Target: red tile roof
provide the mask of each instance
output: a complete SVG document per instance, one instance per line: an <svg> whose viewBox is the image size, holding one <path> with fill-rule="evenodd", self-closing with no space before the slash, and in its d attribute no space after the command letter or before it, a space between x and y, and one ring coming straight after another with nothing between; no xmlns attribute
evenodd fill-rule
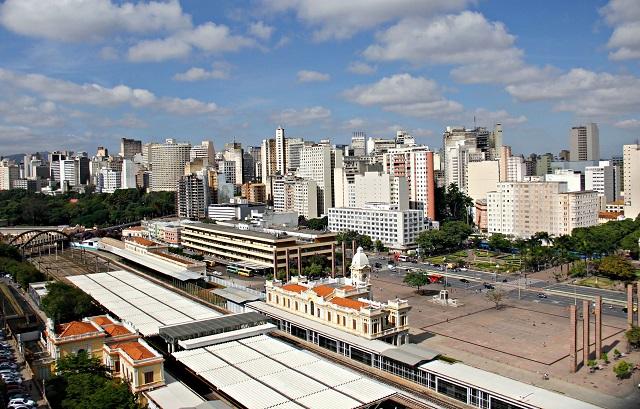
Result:
<svg viewBox="0 0 640 409"><path fill-rule="evenodd" d="M346 285L340 288L343 290L346 291L352 291L356 289L355 287L348 285Z"/></svg>
<svg viewBox="0 0 640 409"><path fill-rule="evenodd" d="M105 316L98 316L96 317L91 318L92 321L101 326L112 324L114 322L107 317Z"/></svg>
<svg viewBox="0 0 640 409"><path fill-rule="evenodd" d="M139 360L156 357L155 355L140 343L136 341L121 343L112 345L110 349L120 349L130 357L134 360Z"/></svg>
<svg viewBox="0 0 640 409"><path fill-rule="evenodd" d="M363 307L365 307L369 305L365 303L360 301L347 298L339 297L335 297L330 300L331 304L332 303L339 306L358 310Z"/></svg>
<svg viewBox="0 0 640 409"><path fill-rule="evenodd" d="M321 297L325 297L333 293L334 289L334 288L325 285L322 285L314 287L312 289L317 295Z"/></svg>
<svg viewBox="0 0 640 409"><path fill-rule="evenodd" d="M301 285L295 284L288 284L283 286L282 285L282 289L286 291L300 293L306 291L308 288Z"/></svg>
<svg viewBox="0 0 640 409"><path fill-rule="evenodd" d="M127 230L142 231L146 229L142 226L131 226L133 227L129 227L124 230Z"/></svg>
<svg viewBox="0 0 640 409"><path fill-rule="evenodd" d="M616 220L618 217L624 214L623 212L613 212L601 211L598 213L598 217L604 219Z"/></svg>
<svg viewBox="0 0 640 409"><path fill-rule="evenodd" d="M71 321L73 322L58 325L56 329L57 336L63 337L95 333L100 331L90 323L77 321Z"/></svg>
<svg viewBox="0 0 640 409"><path fill-rule="evenodd" d="M128 239L132 241L133 241L140 245L147 247L158 245L158 244L150 240L140 237L132 237Z"/></svg>
<svg viewBox="0 0 640 409"><path fill-rule="evenodd" d="M134 333L132 332L122 325L112 324L110 325L103 326L103 329L112 337L124 335L130 335Z"/></svg>

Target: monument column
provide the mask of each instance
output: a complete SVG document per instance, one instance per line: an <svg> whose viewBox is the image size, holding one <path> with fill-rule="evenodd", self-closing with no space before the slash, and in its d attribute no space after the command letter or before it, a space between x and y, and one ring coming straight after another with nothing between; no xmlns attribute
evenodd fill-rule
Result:
<svg viewBox="0 0 640 409"><path fill-rule="evenodd" d="M290 259L289 250L290 249L286 248L285 253L286 264L285 268L286 276L286 282L289 282L290 280L290 270L289 272L290 266L289 267L290 262Z"/></svg>
<svg viewBox="0 0 640 409"><path fill-rule="evenodd" d="M600 359L602 352L602 296L596 296L595 305L595 359Z"/></svg>
<svg viewBox="0 0 640 409"><path fill-rule="evenodd" d="M577 369L577 311L575 305L570 305L569 308L570 332L570 340L569 363L569 367L570 373L575 373Z"/></svg>
<svg viewBox="0 0 640 409"><path fill-rule="evenodd" d="M335 278L336 272L335 245L335 243L332 243L331 246L331 264L332 262L331 269L331 273L333 278Z"/></svg>
<svg viewBox="0 0 640 409"><path fill-rule="evenodd" d="M633 324L633 284L627 284L627 321L628 327L630 330Z"/></svg>
<svg viewBox="0 0 640 409"><path fill-rule="evenodd" d="M583 300L583 367L587 367L587 364L589 360L590 350L590 300Z"/></svg>

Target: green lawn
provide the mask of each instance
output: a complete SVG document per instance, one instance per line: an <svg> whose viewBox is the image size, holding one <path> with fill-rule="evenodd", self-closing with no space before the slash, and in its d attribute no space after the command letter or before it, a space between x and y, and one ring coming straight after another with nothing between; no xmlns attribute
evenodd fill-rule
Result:
<svg viewBox="0 0 640 409"><path fill-rule="evenodd" d="M616 282L607 278L603 277L593 277L589 277L575 281L577 285L605 289L611 289L615 287Z"/></svg>

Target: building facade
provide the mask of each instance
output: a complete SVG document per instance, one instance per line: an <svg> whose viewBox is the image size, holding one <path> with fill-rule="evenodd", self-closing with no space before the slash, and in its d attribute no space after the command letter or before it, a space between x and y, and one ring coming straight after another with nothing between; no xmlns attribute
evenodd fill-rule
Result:
<svg viewBox="0 0 640 409"><path fill-rule="evenodd" d="M593 123L588 123L590 124L580 126L572 127L570 133L570 161L600 161L599 140L599 130L597 124Z"/></svg>
<svg viewBox="0 0 640 409"><path fill-rule="evenodd" d="M177 183L180 177L184 175L185 165L189 162L191 147L190 143L179 143L172 139L167 139L165 143L151 145L151 191L175 191L177 187Z"/></svg>
<svg viewBox="0 0 640 409"><path fill-rule="evenodd" d="M630 218L634 219L640 215L640 145L638 144L623 145L623 164L624 170L623 174L624 182L624 212L625 218Z"/></svg>
<svg viewBox="0 0 640 409"><path fill-rule="evenodd" d="M383 164L385 172L396 177L404 177L407 183L409 192L409 207L412 209L424 210L425 216L433 220L435 219L435 188L434 165L434 153L427 147L413 147L408 147L392 149L385 154Z"/></svg>

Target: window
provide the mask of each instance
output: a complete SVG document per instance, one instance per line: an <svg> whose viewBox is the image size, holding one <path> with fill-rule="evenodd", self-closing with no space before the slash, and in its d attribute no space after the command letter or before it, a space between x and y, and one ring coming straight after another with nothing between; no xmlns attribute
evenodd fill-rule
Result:
<svg viewBox="0 0 640 409"><path fill-rule="evenodd" d="M118 360L114 362L114 371L118 373L119 371L120 373L120 365L119 360Z"/></svg>
<svg viewBox="0 0 640 409"><path fill-rule="evenodd" d="M355 319L353 319L352 322L352 327L355 331L356 327L357 324Z"/></svg>
<svg viewBox="0 0 640 409"><path fill-rule="evenodd" d="M154 379L154 375L153 371L146 371L148 372L144 372L144 383L146 384L153 383Z"/></svg>

